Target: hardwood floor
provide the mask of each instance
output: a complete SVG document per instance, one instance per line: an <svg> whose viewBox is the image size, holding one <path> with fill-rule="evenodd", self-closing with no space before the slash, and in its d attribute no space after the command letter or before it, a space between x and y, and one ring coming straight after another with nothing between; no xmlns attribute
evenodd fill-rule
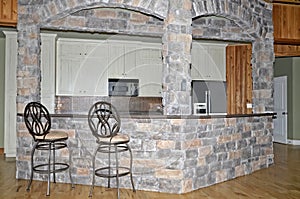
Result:
<svg viewBox="0 0 300 199"><path fill-rule="evenodd" d="M275 164L268 168L253 173L253 174L241 177L222 183L208 187L189 193L180 195L140 191L133 193L132 190L121 189L120 196L121 199L200 199L204 198L211 199L230 199L253 198L264 198L268 199L272 198L285 199L300 199L300 146L294 146L278 144L274 144ZM51 196L45 197L47 182L33 181L31 192L26 191L27 180L15 180L15 161L11 160L4 160L4 156L0 155L0 198L10 199L11 198L31 198L35 199L46 198L65 199L69 198L76 199L88 198L89 190L89 186L78 185L72 190L70 184L51 183ZM116 191L115 189L109 189L101 187L95 187L93 198L108 198L112 199L117 198Z"/></svg>

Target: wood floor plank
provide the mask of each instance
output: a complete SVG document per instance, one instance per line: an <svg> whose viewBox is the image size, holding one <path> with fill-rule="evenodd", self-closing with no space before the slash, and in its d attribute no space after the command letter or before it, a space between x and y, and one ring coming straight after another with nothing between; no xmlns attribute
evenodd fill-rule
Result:
<svg viewBox="0 0 300 199"><path fill-rule="evenodd" d="M286 199L300 199L300 146L283 145L274 143L275 164L268 168L257 171L252 174L204 188L185 194L172 194L152 192L142 191L136 191L135 193L130 189L120 189L120 195L122 199L245 199L249 198ZM15 179L16 170L15 161L10 160L6 161L3 155L0 155L0 198L29 199L40 199L45 198L49 199L53 198L58 199L77 199L88 198L90 186L84 185L76 185L72 191L70 184L56 183L51 183L51 194L49 198L45 195L47 186L47 182L37 181L33 181L31 190L28 192L26 191L27 181ZM93 193L93 198L117 199L116 189L111 189L96 186Z"/></svg>

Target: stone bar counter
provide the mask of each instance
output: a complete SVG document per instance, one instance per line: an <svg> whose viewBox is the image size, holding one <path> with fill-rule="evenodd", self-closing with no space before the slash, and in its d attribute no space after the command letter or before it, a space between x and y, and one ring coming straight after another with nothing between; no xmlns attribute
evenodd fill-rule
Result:
<svg viewBox="0 0 300 199"><path fill-rule="evenodd" d="M174 193L180 194L249 174L257 170L268 167L273 164L272 121L273 113L241 115L224 115L202 116L189 115L185 116L168 116L156 111L135 111L133 112L120 112L121 118L121 131L131 137L130 143L133 153L133 175L135 186L139 190ZM69 144L72 155L72 170L73 178L76 184L90 185L92 178L92 155L96 147L96 141L89 129L87 121L87 112L76 112L72 113L61 110L52 115L53 129L66 129L70 135ZM18 153L23 155L18 156L17 162L19 168L23 168L17 174L17 178L29 179L30 161L31 138L23 125L18 126ZM131 189L130 179L126 176L120 179L120 187ZM58 182L70 183L68 173L59 173ZM96 185L107 186L106 179L96 177ZM56 156L64 161L68 159L68 150ZM128 155L121 156L121 164L128 164ZM34 175L35 180L45 180L44 176ZM101 163L102 157L98 157L97 162ZM17 119L22 120L22 116L20 113ZM79 108L73 105L72 109ZM61 107L66 107L63 102Z"/></svg>

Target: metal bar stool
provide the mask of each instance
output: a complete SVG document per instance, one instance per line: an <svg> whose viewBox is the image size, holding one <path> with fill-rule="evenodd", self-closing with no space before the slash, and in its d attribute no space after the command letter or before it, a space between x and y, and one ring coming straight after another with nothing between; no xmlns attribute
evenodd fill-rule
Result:
<svg viewBox="0 0 300 199"><path fill-rule="evenodd" d="M34 144L31 153L31 170L30 179L27 187L27 191L29 191L31 186L34 172L48 175L47 190L46 195L49 196L50 194L50 178L53 173L53 180L54 184L56 181L55 174L69 169L69 174L72 188L74 188L73 180L72 179L70 166L71 162L71 154L69 150L69 163L56 162L55 151L61 149L68 148L66 142L68 138L68 134L65 131L51 130L51 120L49 112L45 106L38 102L31 102L26 105L24 112L24 118L26 126L29 132L33 136ZM48 151L48 159L46 163L39 164L35 163L34 156L36 150L41 150Z"/></svg>
<svg viewBox="0 0 300 199"><path fill-rule="evenodd" d="M88 122L90 129L97 140L96 141L98 145L94 153L92 158L93 170L93 174L92 185L90 190L89 197L92 197L94 187L95 183L95 176L106 178L108 178L108 186L110 189L110 178L116 178L117 194L118 198L120 198L119 183L119 177L130 175L130 179L134 193L135 191L132 174L132 153L131 149L129 145L130 139L128 135L124 134L120 134L120 127L121 123L118 112L115 107L111 104L107 102L100 101L95 103L90 109L88 115ZM95 164L97 153L103 153L108 155L107 165L96 169ZM130 155L130 161L129 166L125 166L119 165L119 153L127 152L128 151ZM111 154L115 154L115 160L111 159Z"/></svg>

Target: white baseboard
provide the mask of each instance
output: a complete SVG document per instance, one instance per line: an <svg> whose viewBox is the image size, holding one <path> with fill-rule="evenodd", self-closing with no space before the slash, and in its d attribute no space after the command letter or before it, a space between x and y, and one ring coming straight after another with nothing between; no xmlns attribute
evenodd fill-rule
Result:
<svg viewBox="0 0 300 199"><path fill-rule="evenodd" d="M294 140L288 139L287 142L287 144L296 145L300 145L300 140Z"/></svg>

